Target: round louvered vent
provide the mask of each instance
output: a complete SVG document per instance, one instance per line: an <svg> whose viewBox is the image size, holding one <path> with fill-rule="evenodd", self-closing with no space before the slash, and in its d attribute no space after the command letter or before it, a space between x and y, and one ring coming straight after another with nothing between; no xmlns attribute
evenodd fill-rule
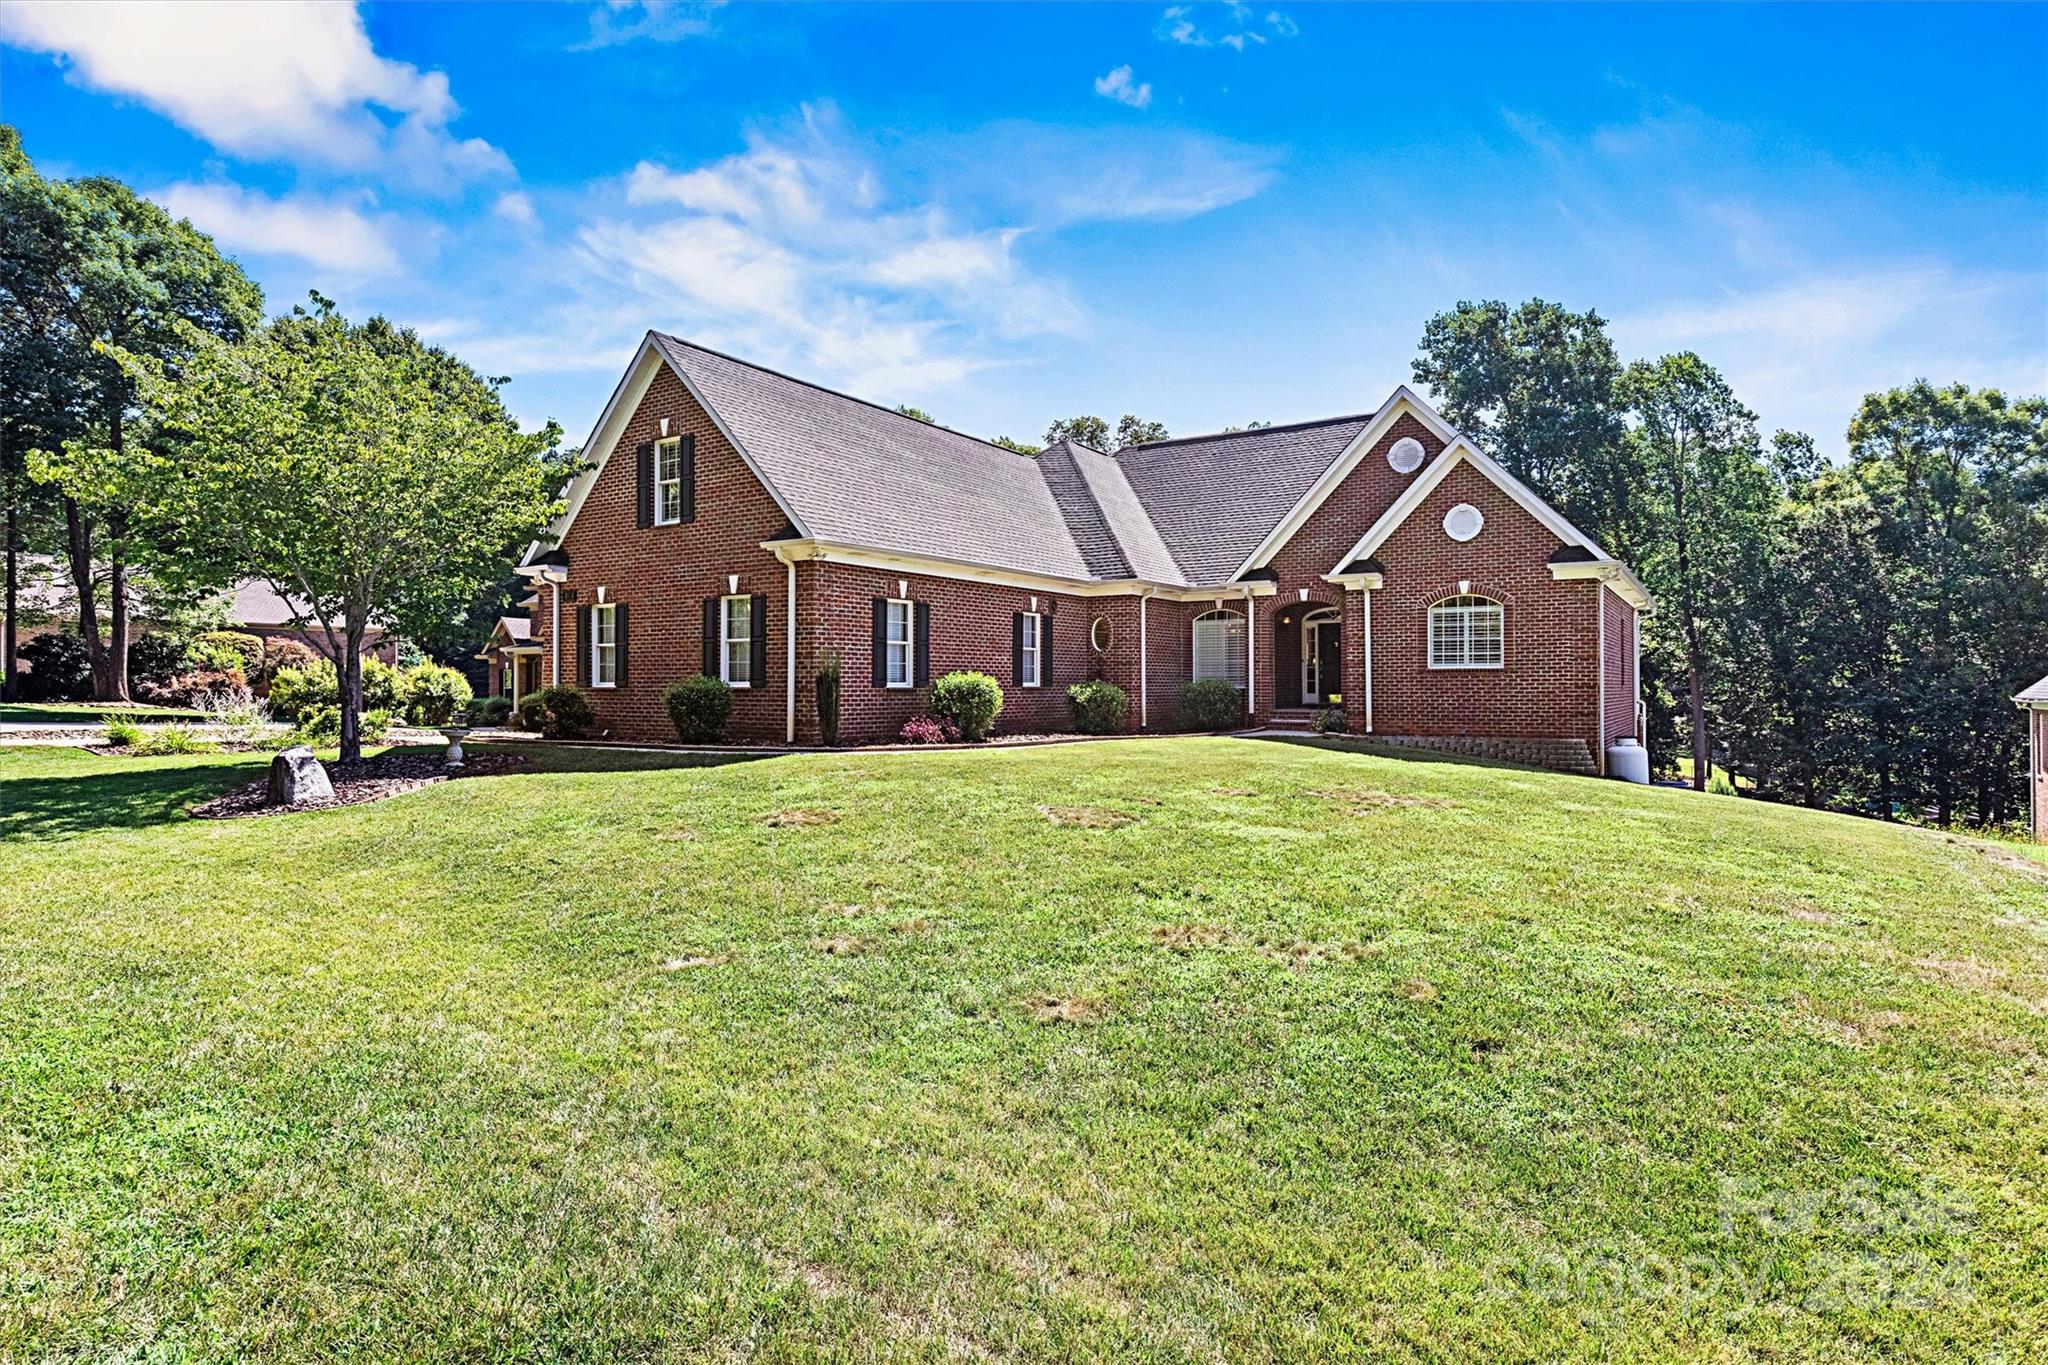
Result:
<svg viewBox="0 0 2048 1365"><path fill-rule="evenodd" d="M1455 541L1466 542L1474 538L1483 527L1484 519L1480 510L1469 504L1461 503L1450 510L1444 518L1443 527L1446 534Z"/></svg>
<svg viewBox="0 0 2048 1365"><path fill-rule="evenodd" d="M1414 472L1424 462L1425 452L1420 442L1411 437L1402 437L1390 447L1387 458L1392 469L1399 473L1406 474Z"/></svg>

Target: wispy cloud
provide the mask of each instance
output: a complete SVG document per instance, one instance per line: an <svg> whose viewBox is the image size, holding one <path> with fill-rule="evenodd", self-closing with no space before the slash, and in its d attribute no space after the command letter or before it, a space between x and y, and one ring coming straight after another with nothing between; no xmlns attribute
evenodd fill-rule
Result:
<svg viewBox="0 0 2048 1365"><path fill-rule="evenodd" d="M1095 93L1137 109L1147 108L1152 101L1152 85L1148 82L1135 82L1132 65L1126 64L1113 69L1094 80Z"/></svg>
<svg viewBox="0 0 2048 1365"><path fill-rule="evenodd" d="M231 155L354 170L385 169L424 186L455 185L513 170L506 154L482 139L456 137L448 128L459 112L445 75L377 55L354 5L283 0L257 5L208 0L176 5L124 0L79 4L33 0L5 0L0 5L0 42L56 56L77 85L135 99Z"/></svg>
<svg viewBox="0 0 2048 1365"><path fill-rule="evenodd" d="M1190 4L1168 6L1155 27L1155 35L1162 41L1193 48L1228 47L1242 53L1249 47L1266 45L1271 38L1291 38L1299 35L1299 26L1292 18L1277 10L1260 11L1248 3L1226 3L1207 7Z"/></svg>
<svg viewBox="0 0 2048 1365"><path fill-rule="evenodd" d="M362 277L396 274L401 268L395 221L366 213L355 204L303 194L273 198L227 183L176 183L150 192L150 197L179 217L187 218L233 252L294 258L326 270Z"/></svg>
<svg viewBox="0 0 2048 1365"><path fill-rule="evenodd" d="M496 217L520 226L533 226L537 221L537 215L530 196L523 191L514 190L502 193L494 200L492 211Z"/></svg>
<svg viewBox="0 0 2048 1365"><path fill-rule="evenodd" d="M590 11L588 39L576 45L576 50L591 50L637 41L676 42L710 33L712 16L722 5L724 0L607 0Z"/></svg>

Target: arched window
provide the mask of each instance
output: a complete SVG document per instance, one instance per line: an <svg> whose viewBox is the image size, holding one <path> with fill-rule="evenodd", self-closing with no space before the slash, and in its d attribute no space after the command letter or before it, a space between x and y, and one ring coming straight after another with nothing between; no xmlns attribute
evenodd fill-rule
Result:
<svg viewBox="0 0 2048 1365"><path fill-rule="evenodd" d="M1219 608L1198 616L1193 623L1193 680L1222 679L1241 689L1246 687L1246 629L1244 617L1239 612Z"/></svg>
<svg viewBox="0 0 2048 1365"><path fill-rule="evenodd" d="M1504 616L1502 604L1493 599L1473 594L1444 598L1429 609L1429 667L1451 669L1502 668L1504 660Z"/></svg>

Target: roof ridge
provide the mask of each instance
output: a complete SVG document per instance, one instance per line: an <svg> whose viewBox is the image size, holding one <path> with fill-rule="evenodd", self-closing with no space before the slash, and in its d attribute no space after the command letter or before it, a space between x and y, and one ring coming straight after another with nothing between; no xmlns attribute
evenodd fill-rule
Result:
<svg viewBox="0 0 2048 1365"><path fill-rule="evenodd" d="M1285 432L1346 422L1369 421L1378 413L1372 412L1336 416L1286 423L1192 435L1124 446L1111 454L1113 458L1130 451L1141 451L1194 442L1261 435L1274 432Z"/></svg>
<svg viewBox="0 0 2048 1365"><path fill-rule="evenodd" d="M912 422L929 429L935 429L1020 458L1031 459L1035 456L1013 450L992 440L954 429L941 423L912 417L879 403L712 348L676 335L656 331L655 335L668 342L710 355L747 368L839 398L868 407L902 421Z"/></svg>

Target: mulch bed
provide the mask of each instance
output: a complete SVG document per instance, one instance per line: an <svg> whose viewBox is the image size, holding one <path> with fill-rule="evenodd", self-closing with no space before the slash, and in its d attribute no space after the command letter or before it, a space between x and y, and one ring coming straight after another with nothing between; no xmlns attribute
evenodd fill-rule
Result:
<svg viewBox="0 0 2048 1365"><path fill-rule="evenodd" d="M451 774L445 767L442 753L388 753L356 763L329 763L325 764L335 794L332 800L310 801L288 806L271 805L268 800L268 777L189 809L194 817L210 819L248 818L351 805L379 800L445 781L499 775L526 765L530 761L525 756L498 754L469 754L461 771Z"/></svg>

